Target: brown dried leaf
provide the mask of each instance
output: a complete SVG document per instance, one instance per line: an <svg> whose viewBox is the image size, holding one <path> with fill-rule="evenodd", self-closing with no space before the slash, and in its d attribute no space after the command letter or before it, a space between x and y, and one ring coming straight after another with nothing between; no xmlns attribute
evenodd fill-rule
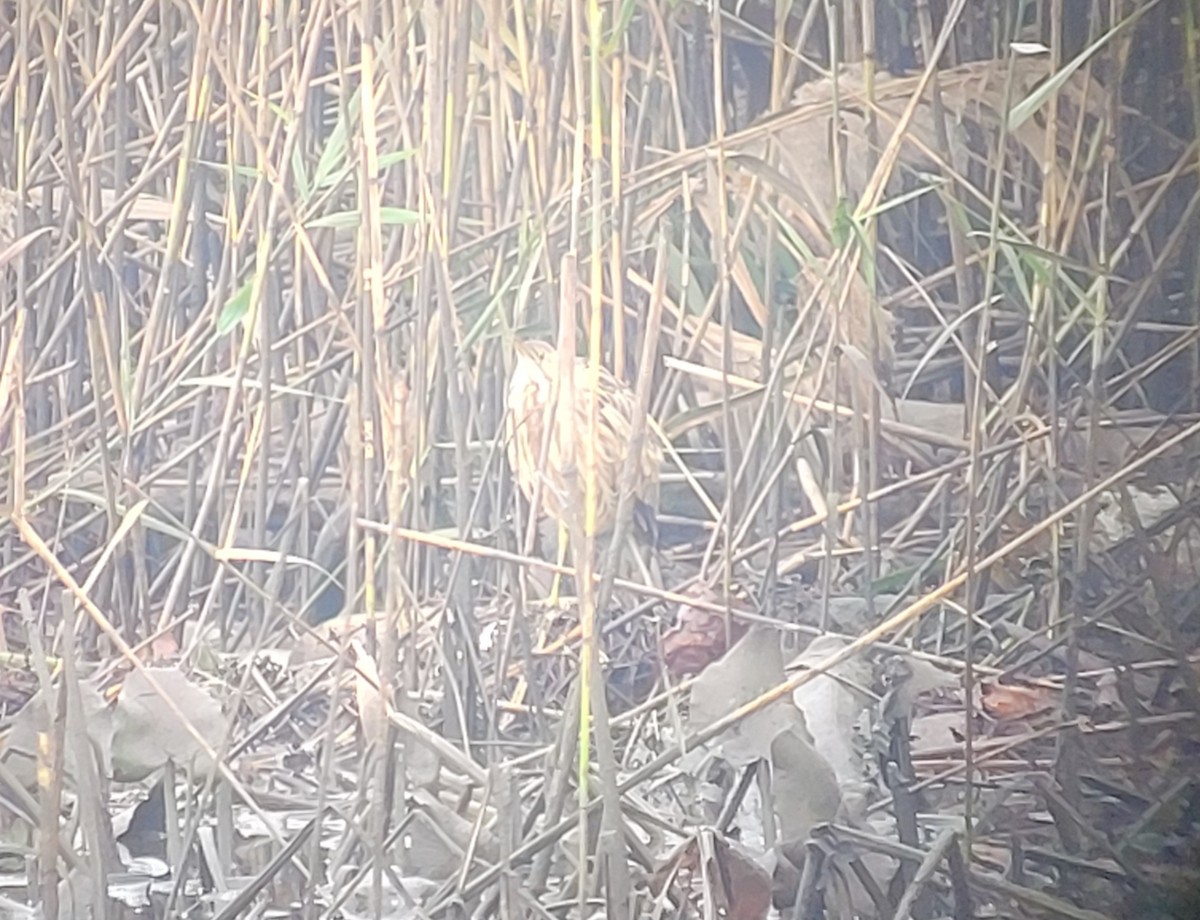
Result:
<svg viewBox="0 0 1200 920"><path fill-rule="evenodd" d="M737 845L720 837L713 836L714 853L719 874L724 904L718 904L718 909L724 908L724 916L731 920L765 920L771 907L772 880L769 874L754 860Z"/></svg>
<svg viewBox="0 0 1200 920"><path fill-rule="evenodd" d="M160 664L178 659L180 651L179 644L173 632L169 631L157 636L137 653L137 658L145 664Z"/></svg>
<svg viewBox="0 0 1200 920"><path fill-rule="evenodd" d="M672 878L683 872L689 884L706 877L710 885L705 894L711 901L708 906L714 914L732 920L765 920L771 908L772 876L744 849L710 829L705 829L689 839L657 870L651 884L652 890L659 891ZM698 908L703 916L710 914Z"/></svg>
<svg viewBox="0 0 1200 920"><path fill-rule="evenodd" d="M1053 708L1058 705L1058 695L1047 688L994 683L983 681L980 685L982 707L989 716L999 721L1013 721L1025 719Z"/></svg>
<svg viewBox="0 0 1200 920"><path fill-rule="evenodd" d="M698 674L727 652L725 618L721 613L691 605L680 605L675 624L663 634L661 641L662 659L670 675L676 680ZM734 618L730 624L731 639L735 644L747 631L746 625ZM707 600L707 592L702 592Z"/></svg>

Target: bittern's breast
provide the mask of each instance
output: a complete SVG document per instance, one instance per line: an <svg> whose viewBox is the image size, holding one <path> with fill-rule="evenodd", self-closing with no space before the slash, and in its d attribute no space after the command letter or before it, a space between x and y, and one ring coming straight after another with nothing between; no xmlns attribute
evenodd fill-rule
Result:
<svg viewBox="0 0 1200 920"><path fill-rule="evenodd" d="M539 478L543 480L541 502L544 513L561 522L569 499L567 474L569 458L565 427L547 419L545 410L552 396L551 380L542 363L519 355L507 392L507 455L522 492L531 500ZM586 488L583 475L591 460L594 472L597 534L610 530L614 523L620 476L630 444L635 406L632 392L603 370L596 392L589 385L586 364L581 360L576 369L575 463L581 477L578 488ZM634 497L656 509L662 453L654 433L647 431L634 473ZM552 431L545 464L540 463L548 420ZM595 440L590 439L589 418L594 404L596 408Z"/></svg>

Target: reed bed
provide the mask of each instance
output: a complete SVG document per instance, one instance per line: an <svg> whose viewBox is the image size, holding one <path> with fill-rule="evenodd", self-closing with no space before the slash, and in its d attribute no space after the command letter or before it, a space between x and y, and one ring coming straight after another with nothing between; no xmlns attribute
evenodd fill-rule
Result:
<svg viewBox="0 0 1200 920"><path fill-rule="evenodd" d="M1175 1L700 4L650 0L408 3L18 0L0 6L0 574L6 726L0 757L8 912L102 917L145 906L159 916L590 917L735 917L1186 916L1200 702L1196 474L1200 333L1197 31L1193 4ZM642 393L663 448L657 584L615 573L604 554L567 566L576 601L546 610L553 542L536 532L505 460L504 396L515 335L549 338L577 328L579 350ZM854 735L856 776L839 774L833 750Z"/></svg>

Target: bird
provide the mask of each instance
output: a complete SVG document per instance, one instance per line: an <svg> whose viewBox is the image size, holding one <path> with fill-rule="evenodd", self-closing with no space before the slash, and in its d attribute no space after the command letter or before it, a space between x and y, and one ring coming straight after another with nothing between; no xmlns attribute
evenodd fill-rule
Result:
<svg viewBox="0 0 1200 920"><path fill-rule="evenodd" d="M548 405L560 390L556 385L561 367L555 346L536 340L514 340L514 364L506 390L506 454L520 490L530 502L541 479L540 510L559 525L559 563L565 558L565 534L568 529L570 454L563 439L564 429L550 418L553 430L544 467L542 461ZM607 534L615 527L620 483L625 460L631 448L633 421L638 406L633 391L602 366L598 370L598 387L593 389L589 361L577 356L574 375L575 403L574 459L579 469L588 459L589 418L594 404L596 411L595 473L595 534ZM659 476L664 454L656 433L648 426L633 467L633 523L653 542L657 533L654 523L659 497ZM551 592L551 603L557 602L557 577Z"/></svg>

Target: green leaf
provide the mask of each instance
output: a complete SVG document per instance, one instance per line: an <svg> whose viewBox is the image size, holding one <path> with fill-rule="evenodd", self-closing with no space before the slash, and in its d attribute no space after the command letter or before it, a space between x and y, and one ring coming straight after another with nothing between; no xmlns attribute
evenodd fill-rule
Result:
<svg viewBox="0 0 1200 920"><path fill-rule="evenodd" d="M797 232L792 222L773 206L768 205L768 210L776 224L781 236L786 252L795 260L797 273L801 266L811 264L815 261L814 254L807 244Z"/></svg>
<svg viewBox="0 0 1200 920"><path fill-rule="evenodd" d="M636 0L622 0L618 16L611 33L604 45L604 55L610 55L615 53L632 19L636 6Z"/></svg>
<svg viewBox="0 0 1200 920"><path fill-rule="evenodd" d="M211 170L216 174L231 181L235 179L256 182L263 178L263 172L253 165L197 159L193 162L197 165Z"/></svg>
<svg viewBox="0 0 1200 920"><path fill-rule="evenodd" d="M690 430L704 424L712 424L718 422L726 408L722 401L716 401L699 405L679 412L663 420L661 427L668 439L673 440ZM733 394L728 399L728 407L731 412L743 404L750 405L762 398L763 388L759 387L755 389Z"/></svg>
<svg viewBox="0 0 1200 920"><path fill-rule="evenodd" d="M345 109L339 107L338 118L322 152L312 179L313 188L324 189L337 184L345 174L348 145L349 128L348 121L357 120L361 104L361 86L355 90Z"/></svg>
<svg viewBox="0 0 1200 920"><path fill-rule="evenodd" d="M886 199L876 207L868 211L863 216L864 220L880 216L891 210L923 196L947 184L947 180L934 176L926 176L930 184L911 189L894 198Z"/></svg>
<svg viewBox="0 0 1200 920"><path fill-rule="evenodd" d="M386 226L403 225L413 225L419 223L421 219L418 212L408 209L396 207L384 206L380 208L381 223Z"/></svg>
<svg viewBox="0 0 1200 920"><path fill-rule="evenodd" d="M361 209L354 209L325 215L308 222L306 227L313 228L321 228L344 229L358 226L362 221ZM407 209L395 207L381 207L379 212L381 224L385 226L406 225L412 225L420 222L420 216L418 212Z"/></svg>
<svg viewBox="0 0 1200 920"><path fill-rule="evenodd" d="M526 267L525 259L517 259L512 270L502 281L497 290L493 293L481 314L463 339L462 349L464 353L473 349L478 342L484 339L497 316L501 314L500 307L505 297L515 284L518 278Z"/></svg>
<svg viewBox="0 0 1200 920"><path fill-rule="evenodd" d="M1009 112L1009 131L1014 131L1026 121L1056 92L1060 89L1081 66L1123 29L1127 29L1149 10L1157 5L1157 0L1145 4L1132 15L1112 28L1030 93L1027 97L1016 104Z"/></svg>
<svg viewBox="0 0 1200 920"><path fill-rule="evenodd" d="M259 180L262 176L262 172L253 166L241 164L233 164L232 169L233 173L236 177L253 181Z"/></svg>
<svg viewBox="0 0 1200 920"><path fill-rule="evenodd" d="M997 245L1006 245L1012 247L1017 253L1048 264L1079 272L1086 276L1103 277L1105 273L1095 267L1090 266L1059 253L1054 252L1027 240L1016 239L998 234L994 242ZM968 234L975 238L989 239L991 235L986 232L980 231Z"/></svg>
<svg viewBox="0 0 1200 920"><path fill-rule="evenodd" d="M386 168L409 159L415 154L415 150L402 150L382 154L379 158L379 164L380 168Z"/></svg>
<svg viewBox="0 0 1200 920"><path fill-rule="evenodd" d="M247 281L225 304L218 318L217 325L218 335L224 335L231 331L245 318L249 311L252 281Z"/></svg>
<svg viewBox="0 0 1200 920"><path fill-rule="evenodd" d="M913 565L882 576L872 582L871 589L873 595L884 594L897 594L907 587L912 578L920 569L921 565Z"/></svg>
<svg viewBox="0 0 1200 920"><path fill-rule="evenodd" d="M310 199L312 191L300 146L297 144L292 147L291 165L292 173L302 202L306 202Z"/></svg>
<svg viewBox="0 0 1200 920"><path fill-rule="evenodd" d="M839 199L834 212L831 230L831 239L835 248L842 249L848 242L853 229L848 200L844 197Z"/></svg>

